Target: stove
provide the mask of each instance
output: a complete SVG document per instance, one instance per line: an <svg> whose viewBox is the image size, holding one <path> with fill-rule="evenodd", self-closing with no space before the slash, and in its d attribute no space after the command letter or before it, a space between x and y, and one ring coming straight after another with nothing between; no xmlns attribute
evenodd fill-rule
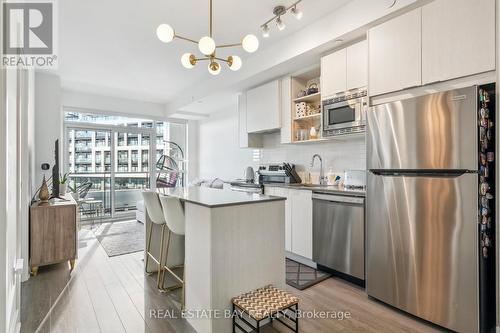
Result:
<svg viewBox="0 0 500 333"><path fill-rule="evenodd" d="M231 182L230 185L230 189L234 191L242 192L255 193L262 194L264 193L264 189L263 185L249 182L242 181L236 180L238 181Z"/></svg>

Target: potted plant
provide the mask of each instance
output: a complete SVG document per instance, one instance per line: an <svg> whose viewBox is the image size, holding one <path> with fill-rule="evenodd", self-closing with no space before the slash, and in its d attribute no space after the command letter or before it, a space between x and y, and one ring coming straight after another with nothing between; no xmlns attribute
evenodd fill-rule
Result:
<svg viewBox="0 0 500 333"><path fill-rule="evenodd" d="M60 175L59 184L59 194L60 196L64 196L66 193L67 189L68 173L63 174L65 175Z"/></svg>
<svg viewBox="0 0 500 333"><path fill-rule="evenodd" d="M75 200L76 201L80 200L79 199L79 193L77 188L76 181L74 181L73 184L74 185L68 184L68 187L71 192L71 194Z"/></svg>

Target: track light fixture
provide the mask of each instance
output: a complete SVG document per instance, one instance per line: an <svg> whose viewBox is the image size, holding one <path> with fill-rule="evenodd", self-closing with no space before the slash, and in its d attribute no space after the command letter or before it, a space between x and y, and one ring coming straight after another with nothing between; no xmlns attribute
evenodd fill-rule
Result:
<svg viewBox="0 0 500 333"><path fill-rule="evenodd" d="M216 45L212 35L213 29L212 0L209 0L210 15L209 16L209 36L204 36L197 41L193 39L182 36L176 33L174 29L169 24L160 24L156 31L158 39L165 43L169 43L175 38L181 39L192 43L197 44L199 50L203 56L198 58L193 54L189 53L184 53L181 58L181 62L184 67L188 69L192 68L200 61L209 61L208 70L211 75L218 75L221 71L221 66L219 62L225 62L232 71L238 71L242 66L242 62L241 58L235 55L230 56L226 59L220 58L217 57L216 53L218 48L228 48L241 46L246 52L251 53L257 51L259 44L259 40L255 35L251 34L246 35L239 43L220 45Z"/></svg>
<svg viewBox="0 0 500 333"><path fill-rule="evenodd" d="M285 29L286 27L286 26L283 22L281 18L281 16L279 16L276 20L276 24L278 29L281 31Z"/></svg>
<svg viewBox="0 0 500 333"><path fill-rule="evenodd" d="M268 25L269 24L266 24L262 26L262 35L264 38L268 38L270 35L270 29Z"/></svg>
<svg viewBox="0 0 500 333"><path fill-rule="evenodd" d="M300 20L302 18L303 14L303 12L298 9L297 9L296 5L292 8L291 9L292 15L298 20Z"/></svg>
<svg viewBox="0 0 500 333"><path fill-rule="evenodd" d="M270 31L269 24L275 20L277 28L281 31L287 27L283 21L282 16L286 14L289 10L295 18L299 21L303 16L303 12L296 6L303 0L298 0L289 7L281 6L276 6L273 10L274 17L270 19L261 25L262 36L266 38L270 36Z"/></svg>

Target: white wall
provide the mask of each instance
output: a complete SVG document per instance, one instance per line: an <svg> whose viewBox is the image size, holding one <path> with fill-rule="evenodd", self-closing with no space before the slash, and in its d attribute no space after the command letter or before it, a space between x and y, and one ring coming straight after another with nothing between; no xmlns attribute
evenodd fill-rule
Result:
<svg viewBox="0 0 500 333"><path fill-rule="evenodd" d="M240 149L238 139L238 120L236 106L214 114L207 120L199 121L198 132L198 174L201 179L212 178L218 177L224 180L230 180L243 177L244 168L250 165L254 165L251 149Z"/></svg>
<svg viewBox="0 0 500 333"><path fill-rule="evenodd" d="M54 164L54 146L55 140L60 139L60 154L61 156L62 132L62 126L63 120L61 106L61 86L59 76L45 73L37 72L35 75L35 152L35 186L37 187L41 185L43 174L48 178L52 175L50 170L44 171L40 168L42 163L49 163L51 168Z"/></svg>
<svg viewBox="0 0 500 333"><path fill-rule="evenodd" d="M199 155L199 147L198 140L199 128L198 121L194 120L189 120L187 126L187 135L188 145L187 149L188 165L188 172L187 179L188 183L192 181L199 176L199 165L198 161Z"/></svg>
<svg viewBox="0 0 500 333"><path fill-rule="evenodd" d="M236 107L216 113L207 120L199 122L198 152L198 159L199 177L203 179L219 177L224 180L232 180L242 177L244 169L248 166L254 167L264 163L289 162L296 164L298 171L309 171L313 173L319 172L319 165L315 164L314 168L310 168L311 157L316 153L322 155L325 174L331 166L335 171L366 169L365 144L363 138L308 144L281 145L279 133L265 134L263 139L264 147L260 149L240 149L238 141L238 123Z"/></svg>
<svg viewBox="0 0 500 333"><path fill-rule="evenodd" d="M87 110L87 112L94 112L99 111L106 114L128 115L134 117L140 117L148 119L165 120L165 105L157 103L147 102L136 100L112 97L79 92L67 90L62 90L61 97L61 105L65 108L73 108Z"/></svg>
<svg viewBox="0 0 500 333"><path fill-rule="evenodd" d="M14 332L19 330L20 320L20 302L21 276L16 274L14 270L17 264L17 260L23 258L25 267L28 265L27 250L27 243L23 243L27 238L28 217L31 189L30 165L29 156L32 149L29 143L29 130L30 118L29 101L32 97L32 73L25 70L8 69L0 71L0 103L1 107L0 118L0 253L4 254L0 258L0 332Z"/></svg>
<svg viewBox="0 0 500 333"><path fill-rule="evenodd" d="M6 168L6 119L5 110L6 106L5 89L5 71L0 69L0 140L0 253L5 253L6 249ZM6 320L6 278L5 280L7 267L5 255L0 255L0 323L5 322ZM0 333L4 333L6 328L4 325L0 325Z"/></svg>

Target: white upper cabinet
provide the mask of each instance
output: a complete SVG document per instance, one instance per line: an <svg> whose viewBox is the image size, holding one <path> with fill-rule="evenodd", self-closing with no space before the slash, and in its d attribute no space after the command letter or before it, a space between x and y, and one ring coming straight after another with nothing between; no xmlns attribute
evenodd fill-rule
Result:
<svg viewBox="0 0 500 333"><path fill-rule="evenodd" d="M368 72L368 54L367 43L365 39L364 41L357 43L347 47L347 55L346 53L347 63L346 90L356 89L367 86Z"/></svg>
<svg viewBox="0 0 500 333"><path fill-rule="evenodd" d="M258 148L262 147L262 138L257 134L249 134L247 131L247 106L246 93L238 95L238 134L239 144L240 148Z"/></svg>
<svg viewBox="0 0 500 333"><path fill-rule="evenodd" d="M250 90L246 92L247 102L247 133L256 133L279 129L281 126L281 87L280 80L276 80Z"/></svg>
<svg viewBox="0 0 500 333"><path fill-rule="evenodd" d="M422 79L424 84L452 79L488 71L495 69L495 0L437 0L422 7Z"/></svg>
<svg viewBox="0 0 500 333"><path fill-rule="evenodd" d="M366 40L335 52L329 55L322 57L321 62L321 88L322 100L342 92L367 86L367 66L368 62L367 57L367 44Z"/></svg>
<svg viewBox="0 0 500 333"><path fill-rule="evenodd" d="M368 34L369 64L369 94L373 96L400 90L411 87L420 86L422 82L421 75L422 62L421 53L421 18L422 9L418 8L384 23L369 30Z"/></svg>
<svg viewBox="0 0 500 333"><path fill-rule="evenodd" d="M281 143L286 144L291 143L292 139L292 116L291 112L292 108L291 84L292 80L290 76L284 77L281 81L281 134Z"/></svg>
<svg viewBox="0 0 500 333"><path fill-rule="evenodd" d="M322 100L340 92L346 91L347 81L347 60L346 62L347 53L346 49L343 49L321 58L321 94Z"/></svg>

